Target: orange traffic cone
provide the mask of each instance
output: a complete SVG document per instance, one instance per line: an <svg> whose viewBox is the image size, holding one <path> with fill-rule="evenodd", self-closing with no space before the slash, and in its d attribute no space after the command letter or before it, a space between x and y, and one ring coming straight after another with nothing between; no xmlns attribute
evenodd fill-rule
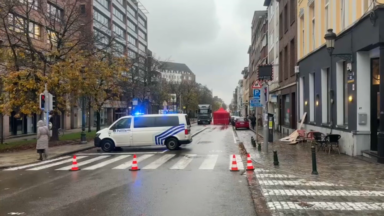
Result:
<svg viewBox="0 0 384 216"><path fill-rule="evenodd" d="M72 167L70 171L76 171L80 170L77 165L77 161L76 156L75 154L73 157Z"/></svg>
<svg viewBox="0 0 384 216"><path fill-rule="evenodd" d="M239 171L238 167L237 166L236 156L234 154L232 158L232 163L230 171Z"/></svg>
<svg viewBox="0 0 384 216"><path fill-rule="evenodd" d="M249 153L247 156L247 169L248 171L252 170L253 171L254 170L254 166L253 166L251 158Z"/></svg>
<svg viewBox="0 0 384 216"><path fill-rule="evenodd" d="M131 169L128 170L133 171L137 171L141 169L138 168L137 159L136 155L134 155L132 163L132 165Z"/></svg>

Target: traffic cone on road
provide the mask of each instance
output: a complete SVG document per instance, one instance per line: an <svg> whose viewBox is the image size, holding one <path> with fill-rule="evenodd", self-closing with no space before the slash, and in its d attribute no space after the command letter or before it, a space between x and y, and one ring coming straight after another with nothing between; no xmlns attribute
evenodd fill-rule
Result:
<svg viewBox="0 0 384 216"><path fill-rule="evenodd" d="M72 167L70 171L76 171L80 170L77 165L77 161L76 156L75 154L73 157Z"/></svg>
<svg viewBox="0 0 384 216"><path fill-rule="evenodd" d="M239 171L238 167L237 166L236 156L234 154L232 158L232 163L230 171Z"/></svg>
<svg viewBox="0 0 384 216"><path fill-rule="evenodd" d="M137 159L137 158L135 154L134 153L133 162L132 160L132 165L131 169L128 170L132 171L137 171L141 169L138 168Z"/></svg>
<svg viewBox="0 0 384 216"><path fill-rule="evenodd" d="M253 167L252 161L249 153L247 156L247 170L249 171L253 171L254 169L254 165Z"/></svg>

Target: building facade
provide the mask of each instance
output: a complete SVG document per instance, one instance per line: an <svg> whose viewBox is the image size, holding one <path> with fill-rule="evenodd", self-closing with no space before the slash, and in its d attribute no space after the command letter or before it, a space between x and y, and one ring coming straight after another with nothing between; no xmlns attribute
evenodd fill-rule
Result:
<svg viewBox="0 0 384 216"><path fill-rule="evenodd" d="M186 64L182 63L166 62L161 62L160 65L160 71L162 75L162 78L166 80L168 82L173 82L180 83L183 81L188 81L195 82L196 78L195 75Z"/></svg>
<svg viewBox="0 0 384 216"><path fill-rule="evenodd" d="M352 156L361 155L365 152L371 153L377 151L384 143L378 143L378 131L380 124L380 101L384 92L383 84L380 79L384 76L384 48L383 44L384 24L382 17L384 17L383 1L353 0L328 0L324 1L316 0L309 1L303 0L297 2L298 6L297 19L299 23L297 32L298 36L298 64L299 68L298 89L299 93L298 102L300 116L306 111L305 128L309 130L313 130L325 133L341 134L340 151ZM334 32L336 37L333 53L326 48L324 36L329 32Z"/></svg>
<svg viewBox="0 0 384 216"><path fill-rule="evenodd" d="M237 103L236 101L237 106L236 109L239 116L243 116L241 112L242 111L243 101L243 81L241 78L238 82L237 89L237 97L236 99Z"/></svg>
<svg viewBox="0 0 384 216"><path fill-rule="evenodd" d="M248 102L253 96L252 85L258 78L258 66L261 64L267 64L268 62L268 20L267 11L255 11L252 22L252 26L251 45L248 50L249 58L249 63L248 70L249 68L248 80L249 98L247 98ZM249 107L249 114L256 114L260 117L262 113L262 108L257 108Z"/></svg>
<svg viewBox="0 0 384 216"><path fill-rule="evenodd" d="M249 74L248 67L245 67L242 71L241 73L243 77L243 89L242 100L243 102L241 112L244 117L248 115L249 111L249 88L250 90L249 82L249 78L248 80Z"/></svg>
<svg viewBox="0 0 384 216"><path fill-rule="evenodd" d="M278 130L285 134L289 134L296 130L297 119L296 102L296 79L295 68L297 60L296 49L297 49L296 42L296 37L297 27L296 16L297 0L278 0L279 6L279 59L279 68L278 73L279 87L271 91L270 94L277 95L278 108L279 108Z"/></svg>
<svg viewBox="0 0 384 216"><path fill-rule="evenodd" d="M273 80L269 82L269 91L272 92L279 87L279 16L278 18L279 12L279 2L276 0L265 0L263 5L267 7L268 15L268 64L272 64L274 75ZM278 128L280 124L279 119L280 114L278 105L277 100L277 94L269 94L268 103L268 112L274 114L275 125L275 129L279 129Z"/></svg>

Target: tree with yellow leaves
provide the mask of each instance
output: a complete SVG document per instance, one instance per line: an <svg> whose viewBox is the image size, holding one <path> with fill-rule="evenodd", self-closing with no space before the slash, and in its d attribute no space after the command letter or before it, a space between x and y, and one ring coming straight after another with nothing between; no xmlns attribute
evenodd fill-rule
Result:
<svg viewBox="0 0 384 216"><path fill-rule="evenodd" d="M92 56L88 58L86 64L83 69L82 80L83 80L79 86L81 90L80 95L88 97L91 103L93 109L96 113L97 122L96 123L97 130L100 130L100 113L103 106L109 103L119 102L123 92L123 86L121 86L121 83L127 82L128 78L127 73L128 75L128 59L124 57L120 57L109 55L104 55L100 53Z"/></svg>

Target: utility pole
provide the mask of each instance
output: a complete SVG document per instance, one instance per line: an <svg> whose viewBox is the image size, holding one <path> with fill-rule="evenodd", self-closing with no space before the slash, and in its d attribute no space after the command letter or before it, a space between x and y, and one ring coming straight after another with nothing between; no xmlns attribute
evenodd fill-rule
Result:
<svg viewBox="0 0 384 216"><path fill-rule="evenodd" d="M47 89L47 84L46 82L45 87L44 93L45 99L44 109L46 116L46 125L49 129L49 114L51 107L50 108L50 103L51 99L49 93Z"/></svg>
<svg viewBox="0 0 384 216"><path fill-rule="evenodd" d="M268 84L267 82L263 82L261 94L261 102L263 105L263 113L262 118L263 126L264 148L267 153L268 151L268 133L269 135L268 128L268 105L266 96L268 96Z"/></svg>

